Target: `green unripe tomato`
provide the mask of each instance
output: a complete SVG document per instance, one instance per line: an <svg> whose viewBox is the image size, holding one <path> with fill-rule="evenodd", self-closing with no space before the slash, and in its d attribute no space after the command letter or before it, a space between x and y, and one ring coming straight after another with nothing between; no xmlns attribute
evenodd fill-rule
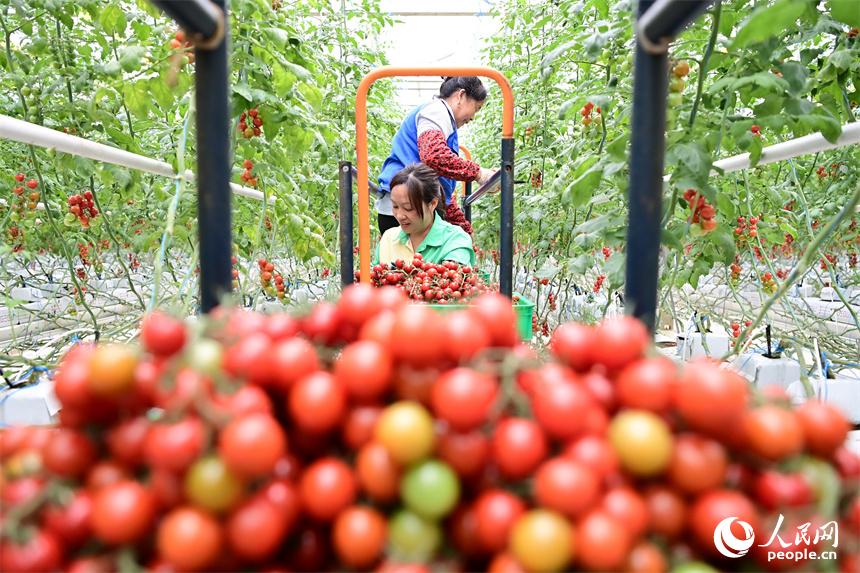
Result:
<svg viewBox="0 0 860 573"><path fill-rule="evenodd" d="M620 68L623 72L627 73L628 72L632 69L632 64L626 60L621 63Z"/></svg>
<svg viewBox="0 0 860 573"><path fill-rule="evenodd" d="M739 279L731 279L731 284L736 287L739 285Z"/></svg>
<svg viewBox="0 0 860 573"><path fill-rule="evenodd" d="M456 473L445 463L435 459L430 459L415 465L408 469L401 482L401 497L407 507L423 518L437 520L447 515L456 505L460 496L460 485Z"/></svg>
<svg viewBox="0 0 860 573"><path fill-rule="evenodd" d="M391 553L394 558L409 561L425 561L431 559L440 547L443 535L441 528L435 522L424 519L409 510L401 510L393 515L388 524L388 537Z"/></svg>
<svg viewBox="0 0 860 573"><path fill-rule="evenodd" d="M679 93L685 89L686 83L682 78L677 78L677 77L670 82L670 88L672 92Z"/></svg>
<svg viewBox="0 0 860 573"><path fill-rule="evenodd" d="M72 223L77 220L77 217L72 213L66 213L64 217L64 221L66 224L71 223Z"/></svg>
<svg viewBox="0 0 860 573"><path fill-rule="evenodd" d="M668 94L667 103L670 108L676 108L680 107L683 103L684 99L682 93L672 93Z"/></svg>
<svg viewBox="0 0 860 573"><path fill-rule="evenodd" d="M27 86L25 86L21 88L21 92L23 96L27 97L28 96L32 93L30 88Z"/></svg>
<svg viewBox="0 0 860 573"><path fill-rule="evenodd" d="M689 230L691 235L695 237L704 236L705 232L700 223L695 223L690 225L690 229Z"/></svg>
<svg viewBox="0 0 860 573"><path fill-rule="evenodd" d="M32 94L36 97L37 97L41 94L41 90L38 86L34 86L32 89Z"/></svg>
<svg viewBox="0 0 860 573"><path fill-rule="evenodd" d="M266 287L265 292L270 296L275 296L276 292L276 291L275 287L269 286L270 287Z"/></svg>
<svg viewBox="0 0 860 573"><path fill-rule="evenodd" d="M9 217L11 221L16 222L20 221L20 216L18 213L14 212L13 212L11 213L10 213Z"/></svg>
<svg viewBox="0 0 860 573"><path fill-rule="evenodd" d="M626 61L626 57L622 55L618 55L617 57L616 55L615 62L616 64L620 65Z"/></svg>
<svg viewBox="0 0 860 573"><path fill-rule="evenodd" d="M38 115L34 114L30 114L28 117L28 121L31 123L38 123Z"/></svg>
<svg viewBox="0 0 860 573"><path fill-rule="evenodd" d="M612 52L607 48L606 48L601 52L601 56L602 60L608 63L611 59L612 55Z"/></svg>
<svg viewBox="0 0 860 573"><path fill-rule="evenodd" d="M698 561L693 561L680 564L671 571L671 573L717 573L718 570L705 563Z"/></svg>

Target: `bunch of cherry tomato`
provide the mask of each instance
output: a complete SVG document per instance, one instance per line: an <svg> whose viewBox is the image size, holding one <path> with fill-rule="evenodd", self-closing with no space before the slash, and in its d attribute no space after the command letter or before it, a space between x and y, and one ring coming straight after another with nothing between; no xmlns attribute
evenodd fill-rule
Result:
<svg viewBox="0 0 860 573"><path fill-rule="evenodd" d="M302 317L219 310L191 326L158 312L143 319L139 346L112 344L76 347L55 373L55 389L62 406L57 429L15 428L1 432L3 525L0 570L7 571L300 571L340 570L427 573L434 571L693 571L787 569L802 565L768 560L764 544L783 515L782 539L793 539L798 526L810 522L813 531L833 519L838 520L840 565L856 571L860 517L860 460L843 447L849 425L835 408L813 400L794 410L783 393L754 393L743 378L706 360L679 366L652 353L649 332L631 317L593 327L569 323L553 332L548 363L518 341L515 311L506 297L493 293L444 316L423 305L411 305L398 288L347 287L337 303L320 303ZM714 547L714 529L729 516L751 525L757 542L746 556L729 562ZM817 541L813 550L830 550L831 542ZM734 536L747 537L736 522Z"/></svg>
<svg viewBox="0 0 860 573"><path fill-rule="evenodd" d="M9 216L10 220L14 222L19 222L22 218L31 219L35 218L35 211L37 208L40 194L37 190L38 186L38 181L31 179L24 184L25 176L22 172L15 175L16 186L12 189L16 199L11 207L12 211ZM30 190L27 194L24 185Z"/></svg>
<svg viewBox="0 0 860 573"><path fill-rule="evenodd" d="M757 225L760 219L757 217L750 217L748 226L746 217L740 216L737 219L738 226L735 228L734 232L737 236L738 242L744 242L747 238L752 239L758 236ZM744 234L745 230L747 234Z"/></svg>
<svg viewBox="0 0 860 573"><path fill-rule="evenodd" d="M778 289L776 282L772 273L770 272L765 272L760 278L763 288L772 292L776 292Z"/></svg>
<svg viewBox="0 0 860 573"><path fill-rule="evenodd" d="M263 290L270 296L277 296L278 299L285 300L285 286L283 278L275 269L274 264L262 258L257 262L260 269L260 279Z"/></svg>
<svg viewBox="0 0 860 573"><path fill-rule="evenodd" d="M704 196L700 194L694 189L687 189L683 195L691 212L690 219L690 234L694 236L701 236L716 229L718 224L714 219L716 213L714 206L708 204Z"/></svg>
<svg viewBox="0 0 860 573"><path fill-rule="evenodd" d="M68 197L67 202L69 206L69 211L64 218L64 224L67 226L74 226L79 224L81 228L87 229L96 222L99 211L96 207L92 191L87 190L82 194L78 194Z"/></svg>
<svg viewBox="0 0 860 573"><path fill-rule="evenodd" d="M176 50L181 49L185 50L183 64L188 63L193 64L195 60L195 55L193 49L193 42L187 39L185 31L179 28L175 34L168 44L170 48Z"/></svg>
<svg viewBox="0 0 860 573"><path fill-rule="evenodd" d="M421 254L415 254L410 264L399 258L388 267L381 264L374 265L370 273L371 284L377 287L394 286L413 300L437 304L447 304L464 302L482 293L498 289L497 285L486 285L478 270L467 265L461 265L452 261L436 264L424 261ZM355 279L360 281L360 271L355 271Z"/></svg>
<svg viewBox="0 0 860 573"><path fill-rule="evenodd" d="M241 174L240 179L243 183L246 183L252 187L256 187L258 183L258 178L252 175L253 162L247 158L243 163L245 171Z"/></svg>
<svg viewBox="0 0 860 573"><path fill-rule="evenodd" d="M259 137L261 134L261 128L263 124L263 119L259 116L258 105L247 112L243 112L240 116L238 125L237 126L238 131L242 134L243 138L248 139L255 137Z"/></svg>

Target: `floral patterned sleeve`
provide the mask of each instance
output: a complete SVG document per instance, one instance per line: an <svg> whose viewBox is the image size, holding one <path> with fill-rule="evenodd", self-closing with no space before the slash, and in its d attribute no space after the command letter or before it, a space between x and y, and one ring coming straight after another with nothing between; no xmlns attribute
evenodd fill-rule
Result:
<svg viewBox="0 0 860 573"><path fill-rule="evenodd" d="M458 181L473 181L479 176L481 168L478 164L459 157L447 146L443 132L435 130L429 130L421 134L418 138L418 147L421 161L433 169L439 176Z"/></svg>

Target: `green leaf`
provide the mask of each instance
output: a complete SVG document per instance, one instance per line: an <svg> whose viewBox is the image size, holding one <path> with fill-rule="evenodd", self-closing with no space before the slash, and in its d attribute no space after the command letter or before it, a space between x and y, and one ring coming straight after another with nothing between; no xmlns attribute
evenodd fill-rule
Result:
<svg viewBox="0 0 860 573"><path fill-rule="evenodd" d="M596 266L595 256L589 254L583 254L574 259L570 264L569 271L574 274L582 275Z"/></svg>
<svg viewBox="0 0 860 573"><path fill-rule="evenodd" d="M270 27L266 27L261 29L263 32L275 46L281 50L285 48L290 39L289 32L282 29Z"/></svg>
<svg viewBox="0 0 860 573"><path fill-rule="evenodd" d="M131 72L138 70L140 67L141 61L147 51L145 47L138 45L133 46L128 46L121 51L119 55L119 61L124 71Z"/></svg>
<svg viewBox="0 0 860 573"><path fill-rule="evenodd" d="M79 156L75 156L74 161L74 170L76 174L83 178L88 177L94 172L94 162L90 159L85 157Z"/></svg>
<svg viewBox="0 0 860 573"><path fill-rule="evenodd" d="M680 251L683 250L683 245L675 234L671 229L663 229L661 235L662 243L668 247L668 248Z"/></svg>
<svg viewBox="0 0 860 573"><path fill-rule="evenodd" d="M753 137L749 148L750 158L750 167L756 167L761 157L763 146L761 141L761 137Z"/></svg>
<svg viewBox="0 0 860 573"><path fill-rule="evenodd" d="M277 99L269 93L259 89L250 87L247 83L240 83L232 85L232 92L240 96L251 104L257 104L267 102L274 103L278 103Z"/></svg>
<svg viewBox="0 0 860 573"><path fill-rule="evenodd" d="M611 288L620 288L624 283L625 277L626 257L625 253L621 252L615 252L604 262L604 269Z"/></svg>
<svg viewBox="0 0 860 573"><path fill-rule="evenodd" d="M860 8L857 0L828 0L827 3L831 17L836 20L853 27L860 27Z"/></svg>
<svg viewBox="0 0 860 573"><path fill-rule="evenodd" d="M831 116L815 113L810 115L800 116L793 117L794 129L793 129L795 136L801 136L820 131L827 141L834 144L836 143L842 132L841 123ZM823 108L816 108L815 112L822 110L826 112Z"/></svg>
<svg viewBox="0 0 860 573"><path fill-rule="evenodd" d="M733 264L736 251L734 236L725 228L725 225L719 225L717 229L711 232L707 235L713 242L716 245L720 248L722 256L721 260L727 265Z"/></svg>
<svg viewBox="0 0 860 573"><path fill-rule="evenodd" d="M785 232L789 233L792 237L796 239L797 237L797 231L794 227L787 223L783 223L781 224L780 224L779 228Z"/></svg>
<svg viewBox="0 0 860 573"><path fill-rule="evenodd" d="M562 196L562 204L566 206L571 205L576 209L587 203L599 186L603 175L603 170L601 166L597 165L590 168L568 186Z"/></svg>
<svg viewBox="0 0 860 573"><path fill-rule="evenodd" d="M117 33L121 35L125 30L126 24L125 15L117 4L108 4L101 12L99 15L99 22L105 32L112 34Z"/></svg>
<svg viewBox="0 0 860 573"><path fill-rule="evenodd" d="M803 92L806 85L806 80L810 72L808 67L795 62L788 62L780 65L780 71L783 75L783 77L788 83L789 87L788 91L793 96L798 96Z"/></svg>
<svg viewBox="0 0 860 573"><path fill-rule="evenodd" d="M736 91L747 85L756 85L777 94L781 94L789 88L788 82L784 79L771 72L759 72L751 75L736 79L732 77L727 77L713 83L708 90L708 94L715 95L727 87L731 87L732 91Z"/></svg>
<svg viewBox="0 0 860 573"><path fill-rule="evenodd" d="M629 140L629 132L628 132L616 138L606 146L606 150L613 159L624 161L627 157L627 153L626 151Z"/></svg>
<svg viewBox="0 0 860 573"><path fill-rule="evenodd" d="M292 88L297 78L297 76L291 72L287 71L280 64L276 63L272 67L273 73L273 83L278 97L283 98Z"/></svg>
<svg viewBox="0 0 860 573"><path fill-rule="evenodd" d="M624 221L624 216L616 210L609 213L605 214L581 224L574 230L574 234L583 233L590 233L616 227Z"/></svg>
<svg viewBox="0 0 860 573"><path fill-rule="evenodd" d="M578 45L580 41L576 40L571 40L550 51L542 60L540 64L540 68L548 68L560 56L570 49Z"/></svg>
<svg viewBox="0 0 860 573"><path fill-rule="evenodd" d="M310 84L300 83L297 90L303 95L305 99L315 112L319 112L322 107L323 95L320 89Z"/></svg>
<svg viewBox="0 0 860 573"><path fill-rule="evenodd" d="M741 50L749 44L764 41L773 36L782 35L785 31L797 28L797 21L807 8L807 3L793 0L780 0L769 6L755 12L742 26L738 31L732 44L732 50Z"/></svg>
<svg viewBox="0 0 860 573"><path fill-rule="evenodd" d="M860 50L856 49L841 49L833 52L827 59L827 65L831 65L836 68L840 72L844 72L857 63L860 58ZM858 5L858 10L860 10L860 5Z"/></svg>
<svg viewBox="0 0 860 573"><path fill-rule="evenodd" d="M285 66L286 70L292 73L301 81L305 82L310 80L312 76L309 70L303 67L288 61L284 61L283 64Z"/></svg>
<svg viewBox="0 0 860 573"><path fill-rule="evenodd" d="M170 110L174 102L174 96L172 90L167 85L165 81L161 76L150 78L149 83L150 92L157 103L165 111Z"/></svg>
<svg viewBox="0 0 860 573"><path fill-rule="evenodd" d="M151 105L151 98L149 94L149 82L146 80L139 80L133 84L127 83L123 88L123 92L126 104L132 113L140 119L147 119Z"/></svg>

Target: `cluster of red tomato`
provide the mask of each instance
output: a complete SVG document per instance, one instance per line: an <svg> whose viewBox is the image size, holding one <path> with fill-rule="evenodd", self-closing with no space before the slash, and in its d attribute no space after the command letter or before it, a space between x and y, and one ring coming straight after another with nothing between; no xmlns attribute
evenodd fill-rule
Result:
<svg viewBox="0 0 860 573"><path fill-rule="evenodd" d="M857 253L849 253L848 258L849 256L849 266L853 268L857 266L858 262L858 257Z"/></svg>
<svg viewBox="0 0 860 573"><path fill-rule="evenodd" d="M95 203L92 191L86 190L82 195L78 194L68 197L67 202L69 206L69 211L63 220L66 225L74 225L76 220L84 230L89 227L96 219L99 214L99 210L95 207Z"/></svg>
<svg viewBox="0 0 860 573"><path fill-rule="evenodd" d="M534 169L531 174L530 179L532 187L537 188L541 187L542 183L542 170Z"/></svg>
<svg viewBox="0 0 860 573"><path fill-rule="evenodd" d="M282 276L275 271L275 265L262 258L257 262L260 269L260 279L263 290L270 296L275 296L283 300L285 297L285 285ZM274 286L271 282L274 281Z"/></svg>
<svg viewBox="0 0 860 573"><path fill-rule="evenodd" d="M690 220L690 233L694 236L701 236L716 229L718 223L714 220L715 214L715 208L706 201L705 197L693 189L686 189L683 195L684 199L688 203L688 207L691 211Z"/></svg>
<svg viewBox="0 0 860 573"><path fill-rule="evenodd" d="M170 49L178 49L182 48L185 49L193 47L193 42L187 39L184 30L180 29L175 34L174 38L170 40L169 45ZM193 51L188 51L183 55L188 59L187 63L194 63L195 59L195 55Z"/></svg>
<svg viewBox="0 0 860 573"><path fill-rule="evenodd" d="M140 264L137 257L132 253L128 253L129 266L133 269L139 268Z"/></svg>
<svg viewBox="0 0 860 573"><path fill-rule="evenodd" d="M245 170L241 175L240 180L244 183L248 183L251 187L255 187L258 183L257 177L252 176L251 172L253 167L253 162L247 159L242 163Z"/></svg>
<svg viewBox="0 0 860 573"><path fill-rule="evenodd" d="M498 289L497 285L486 285L478 270L466 265L462 266L452 261L436 264L424 261L421 254L415 254L410 265L399 258L388 267L379 263L372 267L370 274L371 284L377 287L394 286L413 300L439 304L449 304L468 300L476 295ZM355 271L355 279L360 281L360 271Z"/></svg>
<svg viewBox="0 0 860 573"><path fill-rule="evenodd" d="M740 324L736 322L731 324L732 332L732 336L735 338L739 338L741 334L740 329ZM744 324L745 328L753 324L751 320L747 320Z"/></svg>
<svg viewBox="0 0 860 573"><path fill-rule="evenodd" d="M15 180L18 184L13 189L13 193L17 199L12 207L12 212L9 217L11 221L15 222L19 221L29 211L35 211L38 205L40 194L36 189L38 188L38 183L34 178L26 182L26 187L30 189L29 194L25 196L25 190L24 185L19 185L25 181L25 174L20 173L15 175Z"/></svg>
<svg viewBox="0 0 860 573"><path fill-rule="evenodd" d="M89 260L89 244L79 243L78 242L77 246L79 250L79 254L81 261L85 266L89 266L91 264Z"/></svg>
<svg viewBox="0 0 860 573"><path fill-rule="evenodd" d="M247 112L243 112L240 116L237 128L242 134L243 138L248 139L261 135L261 127L263 124L263 119L259 116L258 105Z"/></svg>
<svg viewBox="0 0 860 573"><path fill-rule="evenodd" d="M757 224L760 218L754 217L749 218L749 224L747 227L746 218L740 215L737 219L738 226L735 228L734 232L738 237L738 241L742 242L749 238L754 238L758 236L757 228ZM746 236L744 233L745 229L747 231Z"/></svg>
<svg viewBox="0 0 860 573"><path fill-rule="evenodd" d="M611 250L607 247L604 246L602 249L602 253L604 257L604 260L608 260L609 257L610 259L611 254Z"/></svg>
<svg viewBox="0 0 860 573"><path fill-rule="evenodd" d="M821 266L820 264L821 270L827 271L828 266L828 261L832 267L833 266L836 265L837 261L836 255L827 253L824 258L821 259Z"/></svg>
<svg viewBox="0 0 860 573"><path fill-rule="evenodd" d="M709 572L702 560L727 565L714 546L714 530L730 516L751 525L757 541L771 538L777 512L786 516L789 531L808 520L816 531L826 521L814 504L838 500L841 562L857 564L855 536L860 528L860 460L842 446L849 426L830 405L811 401L794 411L784 396L752 395L744 379L705 360L678 369L669 359L647 357L650 336L641 324L627 317L595 327L568 323L556 330L550 345L555 361L543 365L517 340L516 315L506 298L492 293L444 317L422 305L410 305L398 290L353 285L336 304L321 303L302 319L237 312L215 313L193 336L182 322L157 313L143 320L140 349L115 344L76 348L58 368L55 389L63 406L58 430L18 428L0 433L4 475L0 495L6 509L0 569L15 571L110 571L144 566L153 571L275 571L370 570L403 573L441 571L667 571L671 561ZM742 567L790 568L797 565L767 558L767 550L753 546ZM815 550L831 549L816 537ZM733 522L734 536L748 538Z"/></svg>
<svg viewBox="0 0 860 573"><path fill-rule="evenodd" d="M854 27L848 32L844 35L849 38L857 37L860 33L860 29L856 27Z"/></svg>
<svg viewBox="0 0 860 573"><path fill-rule="evenodd" d="M762 274L760 278L763 288L772 291L770 292L775 292L779 289L772 273L767 271L766 273Z"/></svg>
<svg viewBox="0 0 860 573"><path fill-rule="evenodd" d="M595 283L593 287L593 292L597 293L598 292L599 292L607 276L603 275L599 275L597 278Z"/></svg>
<svg viewBox="0 0 860 573"><path fill-rule="evenodd" d="M816 172L820 179L824 178L828 176L828 171L826 165L819 167ZM841 164L833 163L831 167L832 171L829 172L829 176L834 178L838 178L838 172L835 170L842 165Z"/></svg>
<svg viewBox="0 0 860 573"><path fill-rule="evenodd" d="M581 121L582 125L589 126L593 122L600 125L602 122L601 107L595 107L593 103L589 101L580 111L580 113L583 118ZM592 111L596 112L597 115L592 118Z"/></svg>

